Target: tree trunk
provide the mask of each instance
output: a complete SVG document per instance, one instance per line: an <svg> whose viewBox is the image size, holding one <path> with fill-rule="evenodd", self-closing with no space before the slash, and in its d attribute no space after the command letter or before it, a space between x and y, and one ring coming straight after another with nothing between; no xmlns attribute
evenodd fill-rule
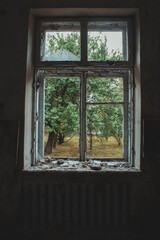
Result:
<svg viewBox="0 0 160 240"><path fill-rule="evenodd" d="M52 148L56 148L56 144L57 136L55 133L56 132L49 132L48 140L45 148L45 153L50 154L52 153Z"/></svg>
<svg viewBox="0 0 160 240"><path fill-rule="evenodd" d="M64 143L64 139L65 135L61 133L59 133L58 140L58 144L60 145Z"/></svg>
<svg viewBox="0 0 160 240"><path fill-rule="evenodd" d="M117 139L118 146L121 146L121 138L115 137L116 141Z"/></svg>
<svg viewBox="0 0 160 240"><path fill-rule="evenodd" d="M92 131L90 131L90 150L92 150L92 138L93 134L92 136Z"/></svg>
<svg viewBox="0 0 160 240"><path fill-rule="evenodd" d="M121 146L121 139L118 139L118 146Z"/></svg>

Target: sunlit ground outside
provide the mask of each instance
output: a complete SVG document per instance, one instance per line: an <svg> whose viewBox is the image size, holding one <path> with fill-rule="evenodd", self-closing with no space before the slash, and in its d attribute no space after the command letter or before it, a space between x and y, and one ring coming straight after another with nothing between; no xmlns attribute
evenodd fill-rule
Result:
<svg viewBox="0 0 160 240"><path fill-rule="evenodd" d="M87 153L87 157L91 157L92 158L99 156L100 157L111 157L115 158L122 157L123 153L122 146L123 145L119 146L115 138L113 137L109 137L107 141L105 138L100 138L96 136L94 136L93 139L93 146L92 150L88 150ZM50 154L51 155L45 154L45 156L56 157L78 157L79 149L79 138L78 136L74 136L74 137L70 139L70 137L66 137L64 142L61 146L57 144L56 148L52 149L52 153ZM48 137L46 133L44 140L46 146L47 139ZM89 136L87 140L87 145L89 145Z"/></svg>
<svg viewBox="0 0 160 240"><path fill-rule="evenodd" d="M115 138L113 137L109 137L107 141L105 138L100 138L96 136L94 136L92 141L93 141L92 151L91 149L90 151L88 147L87 150L87 157L95 158L100 157L98 158L104 157L108 158L112 157L119 158L119 157L121 158L123 157L123 153L122 144L119 146ZM89 146L90 142L89 136L87 139L87 146Z"/></svg>

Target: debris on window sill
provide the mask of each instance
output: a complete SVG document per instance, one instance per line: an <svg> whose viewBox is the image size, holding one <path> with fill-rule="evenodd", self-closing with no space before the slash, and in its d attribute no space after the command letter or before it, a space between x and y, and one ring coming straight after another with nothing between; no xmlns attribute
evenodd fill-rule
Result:
<svg viewBox="0 0 160 240"><path fill-rule="evenodd" d="M73 160L67 159L69 160L59 159L52 159L48 157L45 157L47 158L41 160L34 166L32 166L24 170L35 171L81 171L125 171L125 172L129 171L133 172L137 171L135 172L139 171L133 167L129 166L130 165L126 162L120 161L103 161L103 162L99 160L90 160L83 162L77 160Z"/></svg>

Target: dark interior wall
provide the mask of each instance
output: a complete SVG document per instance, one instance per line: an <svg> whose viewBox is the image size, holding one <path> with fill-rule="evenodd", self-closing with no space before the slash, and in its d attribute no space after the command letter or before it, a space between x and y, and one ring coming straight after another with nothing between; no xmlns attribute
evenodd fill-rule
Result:
<svg viewBox="0 0 160 240"><path fill-rule="evenodd" d="M133 175L125 174L122 176L110 175L104 177L104 181L112 182L116 181L120 181L128 183L130 188L130 217L132 229L130 239L135 235L135 239L143 239L144 236L148 236L148 239L154 239L155 233L158 229L159 193L159 183L160 179L159 174L160 169L159 158L159 134L160 128L159 124L160 114L160 93L159 95L160 85L159 63L160 55L160 46L159 42L160 36L160 9L158 1L147 0L143 1L138 0L130 1L125 0L119 1L118 0L108 1L101 0L97 1L93 0L69 1L58 0L53 1L49 0L26 0L20 1L2 0L0 8L0 91L0 134L1 138L0 145L0 226L7 231L14 226L11 232L16 233L15 228L19 223L17 219L21 216L21 188L22 176L21 172L23 163L24 137L24 117L28 116L24 116L26 72L26 62L28 33L29 13L30 9L39 8L74 8L78 7L82 8L139 8L140 18L140 40L141 94L141 118L144 123L143 134L145 145L144 154L141 159L144 167L143 173ZM92 181L101 182L103 177L96 177ZM18 156L16 151L17 147L16 140L19 133ZM9 149L4 148L8 143ZM78 180L81 181L81 175ZM150 235L145 234L146 231Z"/></svg>

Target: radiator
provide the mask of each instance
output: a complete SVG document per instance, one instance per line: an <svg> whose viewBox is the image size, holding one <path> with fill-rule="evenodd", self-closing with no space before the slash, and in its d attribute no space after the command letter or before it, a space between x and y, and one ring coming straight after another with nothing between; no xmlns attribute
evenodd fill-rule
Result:
<svg viewBox="0 0 160 240"><path fill-rule="evenodd" d="M70 228L75 229L80 227L83 228L106 227L113 227L117 228L127 226L129 219L128 220L129 212L129 198L128 185L123 183L115 184L93 184L89 183L75 184L66 183L62 184L53 184L25 183L23 186L24 218L24 226L28 228L40 229L57 228L63 226L63 228Z"/></svg>

